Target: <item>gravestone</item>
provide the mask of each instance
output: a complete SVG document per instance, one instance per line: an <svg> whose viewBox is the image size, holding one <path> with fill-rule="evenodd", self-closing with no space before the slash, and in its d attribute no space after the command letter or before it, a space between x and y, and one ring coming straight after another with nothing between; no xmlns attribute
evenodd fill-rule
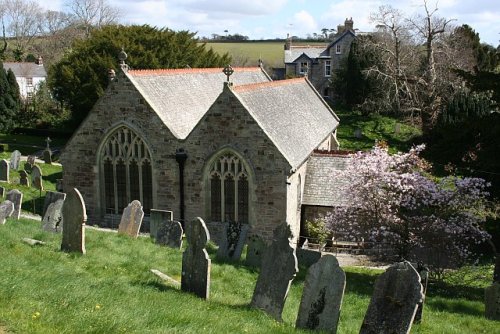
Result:
<svg viewBox="0 0 500 334"><path fill-rule="evenodd" d="M183 254L182 261L181 288L184 291L193 293L199 297L206 299L209 297L211 261L205 248L210 238L209 232L204 221L199 217L198 217L185 225L188 245Z"/></svg>
<svg viewBox="0 0 500 334"><path fill-rule="evenodd" d="M337 260L334 255L324 255L314 264L309 269L305 280L303 292L296 323L296 327L314 330L322 330L332 333L336 333L338 325L340 313L346 282L346 277Z"/></svg>
<svg viewBox="0 0 500 334"><path fill-rule="evenodd" d="M52 164L52 151L48 148L43 151L43 159L46 165L47 164Z"/></svg>
<svg viewBox="0 0 500 334"><path fill-rule="evenodd" d="M354 137L358 139L362 138L363 134L362 135L362 130L360 128L356 128L354 132Z"/></svg>
<svg viewBox="0 0 500 334"><path fill-rule="evenodd" d="M171 211L163 210L151 209L150 212L150 237L154 238L156 241L157 237L157 233L160 226L164 224L168 221L173 221L173 212Z"/></svg>
<svg viewBox="0 0 500 334"><path fill-rule="evenodd" d="M404 261L395 264L391 266L382 274L376 280L373 294L361 327L360 334L369 333L409 333L419 303L423 297L422 288L419 275L409 262Z"/></svg>
<svg viewBox="0 0 500 334"><path fill-rule="evenodd" d="M422 319L423 313L424 304L426 296L428 282L429 274L429 269L421 264L417 264L413 267L416 268L416 269L420 276L422 288L423 298L422 296L422 301L418 303L418 306L416 314L415 313L414 323L420 323Z"/></svg>
<svg viewBox="0 0 500 334"><path fill-rule="evenodd" d="M32 165L34 165L36 161L36 156L34 155L29 155L27 158L27 162Z"/></svg>
<svg viewBox="0 0 500 334"><path fill-rule="evenodd" d="M14 211L14 205L11 201L7 200L0 204L0 225L1 225L5 224L6 218L11 217Z"/></svg>
<svg viewBox="0 0 500 334"><path fill-rule="evenodd" d="M38 165L34 165L32 168L31 177L32 186L36 188L36 189L43 190L42 174L42 170L41 169Z"/></svg>
<svg viewBox="0 0 500 334"><path fill-rule="evenodd" d="M0 181L10 182L9 181L10 171L10 167L8 161L4 159L3 159L1 160L0 161Z"/></svg>
<svg viewBox="0 0 500 334"><path fill-rule="evenodd" d="M64 189L63 184L63 179L56 179L56 190L57 192L61 192L65 191L62 189Z"/></svg>
<svg viewBox="0 0 500 334"><path fill-rule="evenodd" d="M20 151L16 150L12 152L10 160L10 168L14 170L18 170L20 162L21 155Z"/></svg>
<svg viewBox="0 0 500 334"><path fill-rule="evenodd" d="M4 199L3 198L5 194L5 189L4 187L0 187L0 199Z"/></svg>
<svg viewBox="0 0 500 334"><path fill-rule="evenodd" d="M60 233L63 229L63 220L62 211L64 202L63 198L56 201L51 203L50 203L43 217L42 222L42 229L46 231L51 232Z"/></svg>
<svg viewBox="0 0 500 334"><path fill-rule="evenodd" d="M262 257L266 250L267 246L261 237L257 235L252 235L248 237L247 244L247 253L245 262L247 266L260 267Z"/></svg>
<svg viewBox="0 0 500 334"><path fill-rule="evenodd" d="M74 187L67 195L62 208L62 215L64 223L64 227L62 237L61 250L68 252L76 252L84 254L86 253L85 244L85 225L87 218L85 204L79 191Z"/></svg>
<svg viewBox="0 0 500 334"><path fill-rule="evenodd" d="M118 234L124 234L134 238L138 236L144 215L144 212L141 204L139 200L134 200L124 209L118 229Z"/></svg>
<svg viewBox="0 0 500 334"><path fill-rule="evenodd" d="M239 260L243 249L246 238L249 228L249 224L243 224L235 222L231 222L229 223L225 223L223 236L217 252L217 258L222 259Z"/></svg>
<svg viewBox="0 0 500 334"><path fill-rule="evenodd" d="M485 289L485 314L486 318L493 320L500 320L500 282L495 282L490 286Z"/></svg>
<svg viewBox="0 0 500 334"><path fill-rule="evenodd" d="M156 244L163 245L173 248L180 249L182 246L182 239L183 231L181 223L177 221L168 221L158 227L157 236L155 240Z"/></svg>
<svg viewBox="0 0 500 334"><path fill-rule="evenodd" d="M400 123L396 123L395 126L394 130L395 134L397 134L401 133L401 125Z"/></svg>
<svg viewBox="0 0 500 334"><path fill-rule="evenodd" d="M64 201L65 197L66 199L66 194L64 193L52 191L47 191L45 195L44 205L43 208L42 213L42 217L44 217L48 207L50 204L60 200Z"/></svg>
<svg viewBox="0 0 500 334"><path fill-rule="evenodd" d="M19 190L15 189L14 189L7 192L6 199L10 201L14 204L14 212L11 216L18 221L20 217L21 207L23 195Z"/></svg>
<svg viewBox="0 0 500 334"><path fill-rule="evenodd" d="M30 185L27 172L25 170L21 170L20 172L19 170L20 178L20 185L28 186Z"/></svg>
<svg viewBox="0 0 500 334"><path fill-rule="evenodd" d="M32 155L31 155L27 157L27 160L24 165L24 169L27 173L31 173L32 171L32 169L35 163L36 157Z"/></svg>
<svg viewBox="0 0 500 334"><path fill-rule="evenodd" d="M287 223L283 223L273 231L273 239L271 245L266 248L266 252L262 258L260 273L256 284L251 303L251 306L263 310L278 321L282 321L282 313L285 301L292 281L298 271L298 265L294 247L290 247L290 239L292 235L290 228Z"/></svg>

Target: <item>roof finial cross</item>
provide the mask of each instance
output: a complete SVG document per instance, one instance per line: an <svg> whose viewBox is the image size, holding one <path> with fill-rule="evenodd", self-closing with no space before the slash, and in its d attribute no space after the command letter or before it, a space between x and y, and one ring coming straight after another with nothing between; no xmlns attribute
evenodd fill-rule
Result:
<svg viewBox="0 0 500 334"><path fill-rule="evenodd" d="M227 77L227 82L231 81L230 80L230 76L234 73L233 67L232 69L231 65L227 65L223 70L223 72Z"/></svg>

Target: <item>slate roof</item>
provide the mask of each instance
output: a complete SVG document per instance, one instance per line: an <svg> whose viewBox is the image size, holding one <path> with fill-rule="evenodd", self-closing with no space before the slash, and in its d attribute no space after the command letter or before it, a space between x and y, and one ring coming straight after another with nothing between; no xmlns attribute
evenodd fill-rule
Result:
<svg viewBox="0 0 500 334"><path fill-rule="evenodd" d="M302 204L307 205L334 207L349 205L345 195L348 188L348 184L345 178L338 178L334 177L334 171L339 170L344 170L349 162L350 158L346 156L314 154L308 159Z"/></svg>
<svg viewBox="0 0 500 334"><path fill-rule="evenodd" d="M131 81L173 134L179 139L185 139L221 93L223 89L223 84L227 79L221 68L206 68L200 69L194 68L189 69L145 70L129 70L126 74ZM259 67L251 67L249 68L235 68L231 80L234 85L238 85L263 82L269 82L271 78Z"/></svg>
<svg viewBox="0 0 500 334"><path fill-rule="evenodd" d="M323 51L325 50L326 46L307 46L303 47L293 46L289 50L285 50L285 63L294 63L303 53L307 56L312 59L318 58Z"/></svg>
<svg viewBox="0 0 500 334"><path fill-rule="evenodd" d="M5 70L11 69L16 77L47 77L47 74L43 65L39 65L35 63L29 62L4 62L3 64Z"/></svg>
<svg viewBox="0 0 500 334"><path fill-rule="evenodd" d="M233 87L233 91L256 121L277 147L293 168L300 166L319 145L335 130L339 123L339 119L313 87L309 81L304 78L299 78L265 83Z"/></svg>

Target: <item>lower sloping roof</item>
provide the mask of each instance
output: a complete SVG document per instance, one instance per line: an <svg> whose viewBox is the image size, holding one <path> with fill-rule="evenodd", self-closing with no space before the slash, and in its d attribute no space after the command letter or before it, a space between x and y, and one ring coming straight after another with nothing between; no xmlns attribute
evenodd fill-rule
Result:
<svg viewBox="0 0 500 334"><path fill-rule="evenodd" d="M335 171L344 170L350 161L350 158L344 155L343 156L327 154L328 155L312 155L307 162L307 167L302 204L307 205L333 207L344 206L348 206L349 204L346 194L348 190L348 182L344 179L335 176Z"/></svg>
<svg viewBox="0 0 500 334"><path fill-rule="evenodd" d="M35 63L29 62L5 62L3 63L5 70L11 69L16 77L47 77L46 71L43 65L39 65Z"/></svg>

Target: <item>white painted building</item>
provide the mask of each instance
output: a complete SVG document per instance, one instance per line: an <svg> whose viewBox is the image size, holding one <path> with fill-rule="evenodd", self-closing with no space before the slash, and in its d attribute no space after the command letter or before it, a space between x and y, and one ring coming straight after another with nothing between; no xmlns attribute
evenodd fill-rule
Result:
<svg viewBox="0 0 500 334"><path fill-rule="evenodd" d="M10 68L12 70L16 78L20 91L20 95L22 99L28 99L32 98L38 87L42 82L46 80L47 74L43 64L42 56L34 63L30 62L4 62L4 68L7 72Z"/></svg>

